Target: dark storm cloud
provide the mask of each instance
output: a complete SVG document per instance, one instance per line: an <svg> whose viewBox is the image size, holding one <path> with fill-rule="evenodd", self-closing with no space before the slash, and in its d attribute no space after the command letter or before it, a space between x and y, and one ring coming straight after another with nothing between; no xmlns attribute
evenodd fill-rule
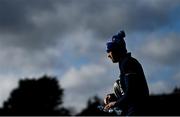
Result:
<svg viewBox="0 0 180 117"><path fill-rule="evenodd" d="M21 31L26 30L33 27L33 22L31 22L32 13L35 12L33 13L39 12L52 11L54 8L53 3L54 5L55 0L53 0L54 2L49 1L51 0L15 0L11 1L7 0L1 0L0 3L0 15L1 13L0 22L0 26L1 31L5 30L6 31L16 31L14 32L21 30Z"/></svg>
<svg viewBox="0 0 180 117"><path fill-rule="evenodd" d="M7 0L1 0L0 3L0 15L1 13L0 22L0 38L1 44L7 47L10 46L17 46L22 48L23 49L34 50L32 49L37 50L41 48L45 48L50 45L56 44L56 40L54 39L57 35L58 34L56 28L55 23L51 20L49 22L45 19L54 19L51 16L56 14L56 4L58 4L58 0L15 0L11 1ZM44 22L41 22L41 20L45 20ZM45 18L40 16L46 16ZM52 18L48 18L48 16Z"/></svg>
<svg viewBox="0 0 180 117"><path fill-rule="evenodd" d="M161 28L166 25L169 21L174 22L168 17L171 13L172 7L176 6L180 2L177 0L170 1L164 0L158 0L158 2L154 0L148 2L145 0L132 1L130 0L111 0L113 1L105 0L78 0L76 1L70 0L13 0L14 1L7 0L1 0L0 3L0 35L6 35L1 38L1 43L12 45L21 47L25 49L31 49L35 50L41 48L45 48L53 45L57 43L57 37L61 38L61 36L69 34L75 30L82 27L86 30L91 30L98 35L97 39L105 39L113 33L117 31L122 28L128 31L134 32L139 31L150 31ZM12 35L10 39L9 35ZM8 38L5 36L8 35Z"/></svg>
<svg viewBox="0 0 180 117"><path fill-rule="evenodd" d="M159 0L157 1L153 0L149 1L143 0L138 0L134 1L130 0L122 1L124 0L115 0L111 1L107 0L95 0L89 1L85 0L85 1L80 0L78 1L74 1L70 5L68 2L66 7L71 6L69 10L71 9L75 15L76 16L81 18L78 20L74 20L75 23L84 26L88 29L91 29L103 38L107 37L110 33L118 31L120 29L124 29L131 32L135 32L140 31L138 32L151 31L157 30L159 29L166 26L168 24L173 23L174 19L171 19L172 11L177 7L180 2L176 0L171 1L165 0ZM71 15L68 17L73 18Z"/></svg>
<svg viewBox="0 0 180 117"><path fill-rule="evenodd" d="M106 39L119 29L124 28L130 34L133 32L138 32L142 33L145 31L150 32L156 30L160 30L168 24L175 23L172 21L176 20L177 21L175 13L173 14L174 9L178 9L179 4L179 0L168 1L170 0L150 0L152 1L142 0L133 1L131 0L110 0L76 0L78 1L70 0L12 0L14 1L6 0L0 0L0 45L2 49L10 51L10 49L5 49L11 47L13 51L13 49L17 47L25 51L30 55L37 55L45 51L50 48L54 48L55 45L61 46L63 47L58 47L59 51L65 50L69 53L76 53L72 55L76 55L82 47L85 51L85 53L92 53L92 51L97 52L92 54L84 55L83 56L87 56L90 58L95 55L103 51L102 42L94 44L94 41L98 42L98 40ZM75 47L81 48L79 49L71 49L69 42ZM59 43L59 40L66 40L67 44ZM152 53L153 58L160 58ZM91 34L85 34L90 30ZM175 16L172 18L169 16ZM80 37L76 36L80 34ZM169 62L166 59L165 62ZM81 54L78 56L82 56L82 53Z"/></svg>

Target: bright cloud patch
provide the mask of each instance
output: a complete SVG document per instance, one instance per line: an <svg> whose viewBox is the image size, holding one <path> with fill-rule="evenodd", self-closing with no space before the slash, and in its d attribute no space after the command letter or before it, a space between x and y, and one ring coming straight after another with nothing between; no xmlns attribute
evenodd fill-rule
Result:
<svg viewBox="0 0 180 117"><path fill-rule="evenodd" d="M149 88L151 89L150 93L153 94L157 94L168 93L172 92L172 89L166 82L162 81L156 81L158 82L151 83Z"/></svg>
<svg viewBox="0 0 180 117"><path fill-rule="evenodd" d="M13 76L9 75L10 76L6 75L5 76L3 75L0 76L0 82L1 80L0 85L0 103L1 101L0 106L1 108L3 106L3 102L7 100L7 97L11 96L10 95L10 91L11 93L12 89L16 88L18 84L18 79L13 78Z"/></svg>
<svg viewBox="0 0 180 117"><path fill-rule="evenodd" d="M99 95L102 97L104 94L105 96L105 91L109 90L109 86L113 85L112 84L113 79L106 77L108 76L106 72L107 72L107 68L104 67L106 66L96 65L91 64L89 65L85 65L78 69L73 67L66 72L61 78L60 81L61 86L66 89L65 94L66 107L67 106L71 106L78 105L79 107L80 108L76 108L78 112L79 111L81 110L79 109L85 107L87 99L95 95ZM106 74L107 76L105 76Z"/></svg>

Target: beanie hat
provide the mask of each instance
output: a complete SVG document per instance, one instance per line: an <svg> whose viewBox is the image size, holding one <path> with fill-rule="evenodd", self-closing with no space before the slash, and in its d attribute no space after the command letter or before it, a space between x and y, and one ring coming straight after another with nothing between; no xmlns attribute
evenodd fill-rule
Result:
<svg viewBox="0 0 180 117"><path fill-rule="evenodd" d="M119 33L118 31L118 34L113 35L111 41L107 42L106 46L107 44L107 51L106 49L107 52L114 51L118 51L123 53L127 53L126 44L124 40L125 34L125 32L124 31L120 31Z"/></svg>

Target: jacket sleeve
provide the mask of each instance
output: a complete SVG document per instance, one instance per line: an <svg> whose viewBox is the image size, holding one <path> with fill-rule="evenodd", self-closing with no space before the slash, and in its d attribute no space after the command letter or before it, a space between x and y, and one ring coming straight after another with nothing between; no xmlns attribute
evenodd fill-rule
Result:
<svg viewBox="0 0 180 117"><path fill-rule="evenodd" d="M121 108L125 107L126 105L127 107L128 102L130 102L134 100L136 93L135 95L136 91L136 88L135 83L136 75L138 74L134 73L129 73L125 74L124 78L125 82L125 84L126 88L125 86L126 91L125 89L124 94L121 98L118 99L115 105L116 106L120 107Z"/></svg>

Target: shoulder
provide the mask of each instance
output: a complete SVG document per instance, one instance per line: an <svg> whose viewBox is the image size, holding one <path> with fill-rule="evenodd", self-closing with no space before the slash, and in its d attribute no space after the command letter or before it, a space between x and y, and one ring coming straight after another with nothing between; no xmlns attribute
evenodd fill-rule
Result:
<svg viewBox="0 0 180 117"><path fill-rule="evenodd" d="M135 58L133 57L129 57L127 64L129 64L140 65L139 61Z"/></svg>
<svg viewBox="0 0 180 117"><path fill-rule="evenodd" d="M124 72L127 73L133 73L137 71L137 69L140 69L138 68L142 66L141 65L138 60L132 57L128 57L123 66Z"/></svg>
<svg viewBox="0 0 180 117"><path fill-rule="evenodd" d="M136 59L133 57L128 57L124 63L123 62L124 66L125 67L133 65L137 65L140 64L137 59Z"/></svg>

